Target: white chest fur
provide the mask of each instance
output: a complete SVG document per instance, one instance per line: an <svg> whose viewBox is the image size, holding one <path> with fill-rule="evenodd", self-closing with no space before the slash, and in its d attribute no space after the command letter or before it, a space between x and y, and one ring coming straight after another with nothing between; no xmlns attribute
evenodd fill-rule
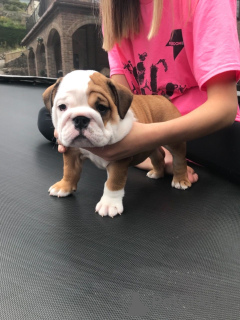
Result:
<svg viewBox="0 0 240 320"><path fill-rule="evenodd" d="M83 156L83 158L87 158L91 160L97 167L101 169L105 169L109 163L109 162L98 156L94 154L89 151L84 149L80 149Z"/></svg>

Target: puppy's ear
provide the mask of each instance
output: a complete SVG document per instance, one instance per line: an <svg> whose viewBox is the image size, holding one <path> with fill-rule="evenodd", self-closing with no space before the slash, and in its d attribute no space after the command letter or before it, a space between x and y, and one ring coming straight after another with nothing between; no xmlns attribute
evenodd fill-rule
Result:
<svg viewBox="0 0 240 320"><path fill-rule="evenodd" d="M117 107L119 115L121 119L125 119L124 118L131 104L133 99L133 95L131 91L124 86L112 80L108 80L108 85L114 97L114 101Z"/></svg>
<svg viewBox="0 0 240 320"><path fill-rule="evenodd" d="M56 83L47 88L44 92L42 96L43 98L44 103L47 109L51 112L53 106L53 102L59 86L62 80L62 78L59 78L56 82Z"/></svg>

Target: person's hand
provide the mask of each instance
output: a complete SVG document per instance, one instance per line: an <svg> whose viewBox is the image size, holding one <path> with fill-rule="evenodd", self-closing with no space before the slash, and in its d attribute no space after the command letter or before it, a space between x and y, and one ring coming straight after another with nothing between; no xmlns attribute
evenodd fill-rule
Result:
<svg viewBox="0 0 240 320"><path fill-rule="evenodd" d="M59 140L58 139L58 133L56 129L54 131L54 137L55 137L58 144L58 152L63 153L65 153L67 150L67 148L63 146Z"/></svg>
<svg viewBox="0 0 240 320"><path fill-rule="evenodd" d="M114 161L129 157L139 153L157 148L159 145L158 140L153 138L152 130L153 126L152 124L143 124L136 122L134 122L132 129L128 135L124 139L117 143L100 148L86 148L91 152L104 159L107 161ZM172 156L168 150L164 149L165 153L165 173L173 175L173 160ZM188 177L191 183L194 183L198 181L198 174L192 168L188 166L187 169ZM137 166L141 169L148 171L152 169L152 165L149 157L145 162Z"/></svg>
<svg viewBox="0 0 240 320"><path fill-rule="evenodd" d="M145 150L149 150L152 148L148 144L145 133L147 125L136 122L134 122L132 128L130 132L124 139L119 142L112 145L101 147L93 147L85 148L96 155L108 161L114 161L129 157ZM56 129L54 131L54 137L56 138L58 145L58 152L63 153L67 151L67 147L63 146L58 139L58 133Z"/></svg>
<svg viewBox="0 0 240 320"><path fill-rule="evenodd" d="M94 154L108 161L114 161L123 159L137 154L148 150L152 150L152 145L149 145L148 136L148 132L150 128L150 125L134 122L131 130L129 134L120 141L114 144L101 147L93 147L85 148Z"/></svg>

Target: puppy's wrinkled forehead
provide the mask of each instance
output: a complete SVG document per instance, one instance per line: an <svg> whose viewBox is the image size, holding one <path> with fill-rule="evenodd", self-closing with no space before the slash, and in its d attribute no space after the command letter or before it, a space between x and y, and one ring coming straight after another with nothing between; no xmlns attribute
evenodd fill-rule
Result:
<svg viewBox="0 0 240 320"><path fill-rule="evenodd" d="M100 73L96 72L91 75L90 76L90 80L88 84L88 87L87 92L89 105L93 106L96 102L102 103L109 106L111 108L112 112L118 112L119 102L118 104L119 97L117 88L115 86L112 81ZM112 114L113 118L115 117Z"/></svg>
<svg viewBox="0 0 240 320"><path fill-rule="evenodd" d="M76 96L78 103L82 105L87 104L87 100L86 93L88 89L88 84L90 80L90 76L95 72L93 71L81 71L77 70L70 73L65 76L62 81L59 89L56 98L61 98L61 96L70 95L73 97Z"/></svg>
<svg viewBox="0 0 240 320"><path fill-rule="evenodd" d="M117 110L118 114L122 120L124 118L132 102L133 96L132 92L124 86L112 80L107 78L101 74L96 72L90 75L90 80L88 88L88 94L91 101L91 95L96 95L100 95L105 98L103 99L108 101L108 103L112 110Z"/></svg>
<svg viewBox="0 0 240 320"><path fill-rule="evenodd" d="M100 73L96 72L95 72L88 76L90 77L89 88L88 90L94 90L94 88L98 88L99 90L99 87L103 88L104 90L108 92L109 90L109 79Z"/></svg>

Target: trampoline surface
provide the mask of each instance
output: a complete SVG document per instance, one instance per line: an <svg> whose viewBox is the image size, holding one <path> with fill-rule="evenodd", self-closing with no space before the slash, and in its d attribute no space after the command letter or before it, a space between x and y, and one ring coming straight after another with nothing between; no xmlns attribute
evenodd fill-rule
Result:
<svg viewBox="0 0 240 320"><path fill-rule="evenodd" d="M43 106L41 96L45 88L28 84L8 83L0 83L1 106L0 145L1 154L0 167L1 180L0 195L0 274L1 280L0 319L6 320L99 319L147 319L240 320L240 190L239 186L202 168L194 167L201 179L190 190L182 191L171 188L171 176L158 180L147 179L145 172L132 167L129 172L124 203L125 210L123 214L113 219L107 217L103 218L94 212L95 205L101 196L107 173L97 168L90 162L86 161L77 192L69 197L60 199L48 196L48 188L62 177L62 155L57 152L57 148L43 138L37 128L37 117L39 109Z"/></svg>

